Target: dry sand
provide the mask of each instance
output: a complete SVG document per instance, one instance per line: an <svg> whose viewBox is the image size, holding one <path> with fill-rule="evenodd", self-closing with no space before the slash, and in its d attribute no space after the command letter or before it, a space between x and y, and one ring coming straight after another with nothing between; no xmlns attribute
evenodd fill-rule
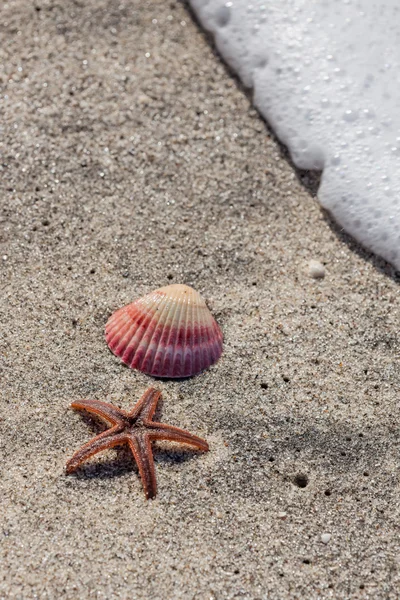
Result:
<svg viewBox="0 0 400 600"><path fill-rule="evenodd" d="M306 174L296 173L245 94L219 60L184 5L175 2L127 0L11 0L0 7L1 55L1 261L2 377L0 405L1 448L0 599L164 599L399 598L399 407L398 279L390 267L359 249L336 229L311 195ZM128 409L154 380L124 367L108 350L103 337L104 322L114 309L168 282L186 282L205 296L225 335L225 353L218 364L192 381L156 381L164 396L161 419L206 437L212 448L206 456L161 445L155 456L159 490L156 501L146 502L136 470L127 451L109 451L72 477L64 475L65 460L100 427L68 408L71 400L92 396ZM325 279L311 279L306 270L310 259L325 263Z"/></svg>

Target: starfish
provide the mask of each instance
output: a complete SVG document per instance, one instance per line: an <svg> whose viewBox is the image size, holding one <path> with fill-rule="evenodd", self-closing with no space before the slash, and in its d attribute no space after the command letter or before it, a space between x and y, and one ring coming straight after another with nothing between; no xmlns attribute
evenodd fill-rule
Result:
<svg viewBox="0 0 400 600"><path fill-rule="evenodd" d="M96 400L84 400L73 402L70 407L79 410L84 410L94 414L111 423L112 427L98 435L78 450L67 463L66 468L67 475L74 472L85 460L103 450L124 444L128 444L137 464L147 499L155 498L157 486L151 442L158 440L167 440L190 445L202 451L208 451L209 447L206 441L182 429L166 424L152 421L152 419L162 392L153 388L149 388L135 405L131 411L127 412L108 403Z"/></svg>

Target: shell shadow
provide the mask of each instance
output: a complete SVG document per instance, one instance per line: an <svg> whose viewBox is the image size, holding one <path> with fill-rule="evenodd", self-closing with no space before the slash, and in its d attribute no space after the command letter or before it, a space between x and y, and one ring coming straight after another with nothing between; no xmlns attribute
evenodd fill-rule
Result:
<svg viewBox="0 0 400 600"><path fill-rule="evenodd" d="M159 382L175 382L180 383L185 382L191 379L194 376L181 377L177 378L167 377L162 377L152 376L152 379Z"/></svg>

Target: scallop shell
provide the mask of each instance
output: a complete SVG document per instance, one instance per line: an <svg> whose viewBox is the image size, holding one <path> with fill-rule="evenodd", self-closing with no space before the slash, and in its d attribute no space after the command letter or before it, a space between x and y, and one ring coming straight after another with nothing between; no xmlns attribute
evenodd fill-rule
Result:
<svg viewBox="0 0 400 600"><path fill-rule="evenodd" d="M200 373L218 360L222 352L223 337L220 329L199 293L187 285L174 284L160 288L124 307L115 312L107 322L105 332L107 343L113 353L121 358L123 362L133 368L153 376L171 378L187 377Z"/></svg>

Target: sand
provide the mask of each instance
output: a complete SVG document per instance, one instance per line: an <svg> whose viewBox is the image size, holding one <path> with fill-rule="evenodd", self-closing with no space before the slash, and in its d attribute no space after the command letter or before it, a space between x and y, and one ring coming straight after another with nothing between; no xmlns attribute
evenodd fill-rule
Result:
<svg viewBox="0 0 400 600"><path fill-rule="evenodd" d="M399 407L398 277L391 267L359 248L332 223L313 195L315 177L295 171L285 153L253 108L247 95L224 66L184 5L174 2L13 0L1 6L1 266L0 511L0 599L220 599L353 598L396 599L399 593ZM225 349L222 359L206 373L187 381L157 381L124 367L109 351L103 337L104 324L113 310L156 287L181 282L199 289L224 331ZM160 444L155 450L159 492L155 501L146 502L135 466L127 450L105 452L73 476L65 476L64 465L71 453L101 429L100 424L69 409L70 401L91 396L129 409L150 384L164 392L159 418L207 438L211 448L207 455ZM313 279L307 270L310 259L322 262L326 271L324 279Z"/></svg>

